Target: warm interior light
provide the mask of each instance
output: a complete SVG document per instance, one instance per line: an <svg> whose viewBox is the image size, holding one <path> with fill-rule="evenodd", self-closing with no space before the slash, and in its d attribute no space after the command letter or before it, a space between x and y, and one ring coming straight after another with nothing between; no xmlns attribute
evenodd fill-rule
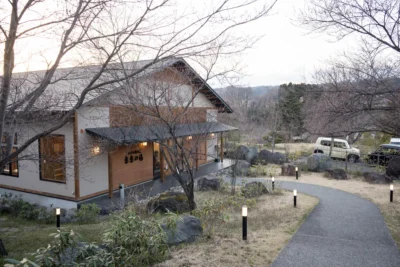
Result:
<svg viewBox="0 0 400 267"><path fill-rule="evenodd" d="M272 177L272 181L273 183L275 179L273 178L275 177Z"/></svg>
<svg viewBox="0 0 400 267"><path fill-rule="evenodd" d="M147 142L142 142L142 146L145 146L143 147L147 146Z"/></svg>
<svg viewBox="0 0 400 267"><path fill-rule="evenodd" d="M295 167L295 171L297 172L298 171L298 167Z"/></svg>
<svg viewBox="0 0 400 267"><path fill-rule="evenodd" d="M93 150L91 151L93 155L97 155L100 154L100 147L99 146L95 146L91 149Z"/></svg>
<svg viewBox="0 0 400 267"><path fill-rule="evenodd" d="M192 136L188 136L188 140L192 140Z"/></svg>
<svg viewBox="0 0 400 267"><path fill-rule="evenodd" d="M297 192L296 188L293 192L293 195L296 196L297 196Z"/></svg>
<svg viewBox="0 0 400 267"><path fill-rule="evenodd" d="M390 186L390 190L393 191L394 189L394 187L392 183Z"/></svg>
<svg viewBox="0 0 400 267"><path fill-rule="evenodd" d="M214 137L216 135L213 133L212 132L211 137Z"/></svg>
<svg viewBox="0 0 400 267"><path fill-rule="evenodd" d="M243 206L242 209L242 215L243 217L247 217L247 206Z"/></svg>
<svg viewBox="0 0 400 267"><path fill-rule="evenodd" d="M61 211L60 208L56 208L56 215L60 215Z"/></svg>

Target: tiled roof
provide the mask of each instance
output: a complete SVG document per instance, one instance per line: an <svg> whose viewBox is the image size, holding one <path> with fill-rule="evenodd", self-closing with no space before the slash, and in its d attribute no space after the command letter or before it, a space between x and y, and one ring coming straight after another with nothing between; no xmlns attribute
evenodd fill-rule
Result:
<svg viewBox="0 0 400 267"><path fill-rule="evenodd" d="M37 102L36 107L40 109L64 111L72 109L77 102L80 95L92 78L93 74L97 73L101 66L97 65L86 66L70 68L59 68L55 73L50 84ZM110 64L100 77L93 85L99 85L112 79L116 80L124 78L124 72L128 73L132 73L139 70L148 65L149 66L135 75L135 77L143 77L162 70L168 67L184 66L194 74L192 76L203 84L202 92L218 107L227 112L232 112L231 108L225 103L222 99L189 65L186 61L181 58L168 58L152 64L153 60L147 60ZM13 86L18 89L13 91L11 95L13 100L24 97L38 86L43 79L46 71L31 71L33 72L17 73L13 74ZM124 84L116 82L115 83L102 86L91 91L86 95L84 103L85 104L108 92L113 91Z"/></svg>
<svg viewBox="0 0 400 267"><path fill-rule="evenodd" d="M237 128L216 122L205 122L201 123L182 124L174 125L173 129L171 129L166 125L137 126L113 128L108 127L94 128L87 128L86 131L90 135L107 140L117 144L124 144L124 145L148 141L164 140L174 136L179 137L203 134L217 133L222 132L237 130Z"/></svg>

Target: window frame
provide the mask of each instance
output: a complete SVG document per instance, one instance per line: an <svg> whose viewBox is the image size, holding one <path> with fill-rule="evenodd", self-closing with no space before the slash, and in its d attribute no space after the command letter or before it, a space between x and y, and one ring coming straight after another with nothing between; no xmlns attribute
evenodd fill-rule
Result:
<svg viewBox="0 0 400 267"><path fill-rule="evenodd" d="M65 151L65 135L61 134L49 134L51 135L47 135L38 139L38 145L39 163L39 178L41 181L52 182L62 184L66 184L67 182L66 176ZM50 136L61 137L61 135L64 139L64 168L63 166L64 177L63 181L53 179L43 178L42 169L42 162L41 143L41 139L47 137L52 137Z"/></svg>
<svg viewBox="0 0 400 267"><path fill-rule="evenodd" d="M8 167L10 171L9 173L4 173L2 169L0 172L0 175L8 176L12 177L19 178L19 173L20 173L19 169L19 165L18 154L16 157L16 161L14 162L9 162L5 165L3 169L8 165ZM12 168L12 164L15 163L17 164L17 175L13 175ZM18 148L14 145L13 145L12 150ZM3 148L3 145L2 146Z"/></svg>

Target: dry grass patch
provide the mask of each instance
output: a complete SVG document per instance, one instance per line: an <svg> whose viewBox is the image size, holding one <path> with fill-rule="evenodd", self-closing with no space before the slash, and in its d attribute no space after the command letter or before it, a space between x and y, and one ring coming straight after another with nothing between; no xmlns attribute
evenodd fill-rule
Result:
<svg viewBox="0 0 400 267"><path fill-rule="evenodd" d="M156 266L225 266L266 266L270 265L304 220L309 213L319 201L315 198L305 195L300 195L301 200L297 208L293 208L293 197L291 192L282 191L278 193L268 195L264 195L258 198L255 207L249 208L248 219L248 241L242 241L242 222L240 206L230 212L228 222L217 225L215 233L211 238L203 238L194 243L180 246L172 248L171 252L172 258L165 262ZM229 196L222 193L208 192L196 192L196 201L199 207L203 206L207 199L215 197L223 198Z"/></svg>
<svg viewBox="0 0 400 267"><path fill-rule="evenodd" d="M394 203L389 203L389 185L373 184L368 183L362 180L362 178L356 177L350 177L350 180L338 180L325 178L322 173L308 173L301 176L297 182L309 183L333 188L342 190L347 192L352 193L369 200L376 204L380 209L396 243L400 248L400 181L395 181L394 184L395 189L394 196ZM294 177L286 177L280 176L279 180L287 180L294 181Z"/></svg>

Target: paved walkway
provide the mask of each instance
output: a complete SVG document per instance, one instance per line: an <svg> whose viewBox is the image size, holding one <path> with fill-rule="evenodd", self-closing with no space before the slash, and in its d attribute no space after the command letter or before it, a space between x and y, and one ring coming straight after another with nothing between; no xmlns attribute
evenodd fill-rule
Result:
<svg viewBox="0 0 400 267"><path fill-rule="evenodd" d="M300 192L319 198L320 202L310 214L306 220L273 263L271 267L285 267L294 266L298 267L329 266L360 266L365 267L369 266L379 267L400 266L400 252L393 239L378 207L371 202L355 195L338 190L320 186L293 182L284 181L283 188L290 190L296 189ZM301 205L301 196L298 196L298 205Z"/></svg>

